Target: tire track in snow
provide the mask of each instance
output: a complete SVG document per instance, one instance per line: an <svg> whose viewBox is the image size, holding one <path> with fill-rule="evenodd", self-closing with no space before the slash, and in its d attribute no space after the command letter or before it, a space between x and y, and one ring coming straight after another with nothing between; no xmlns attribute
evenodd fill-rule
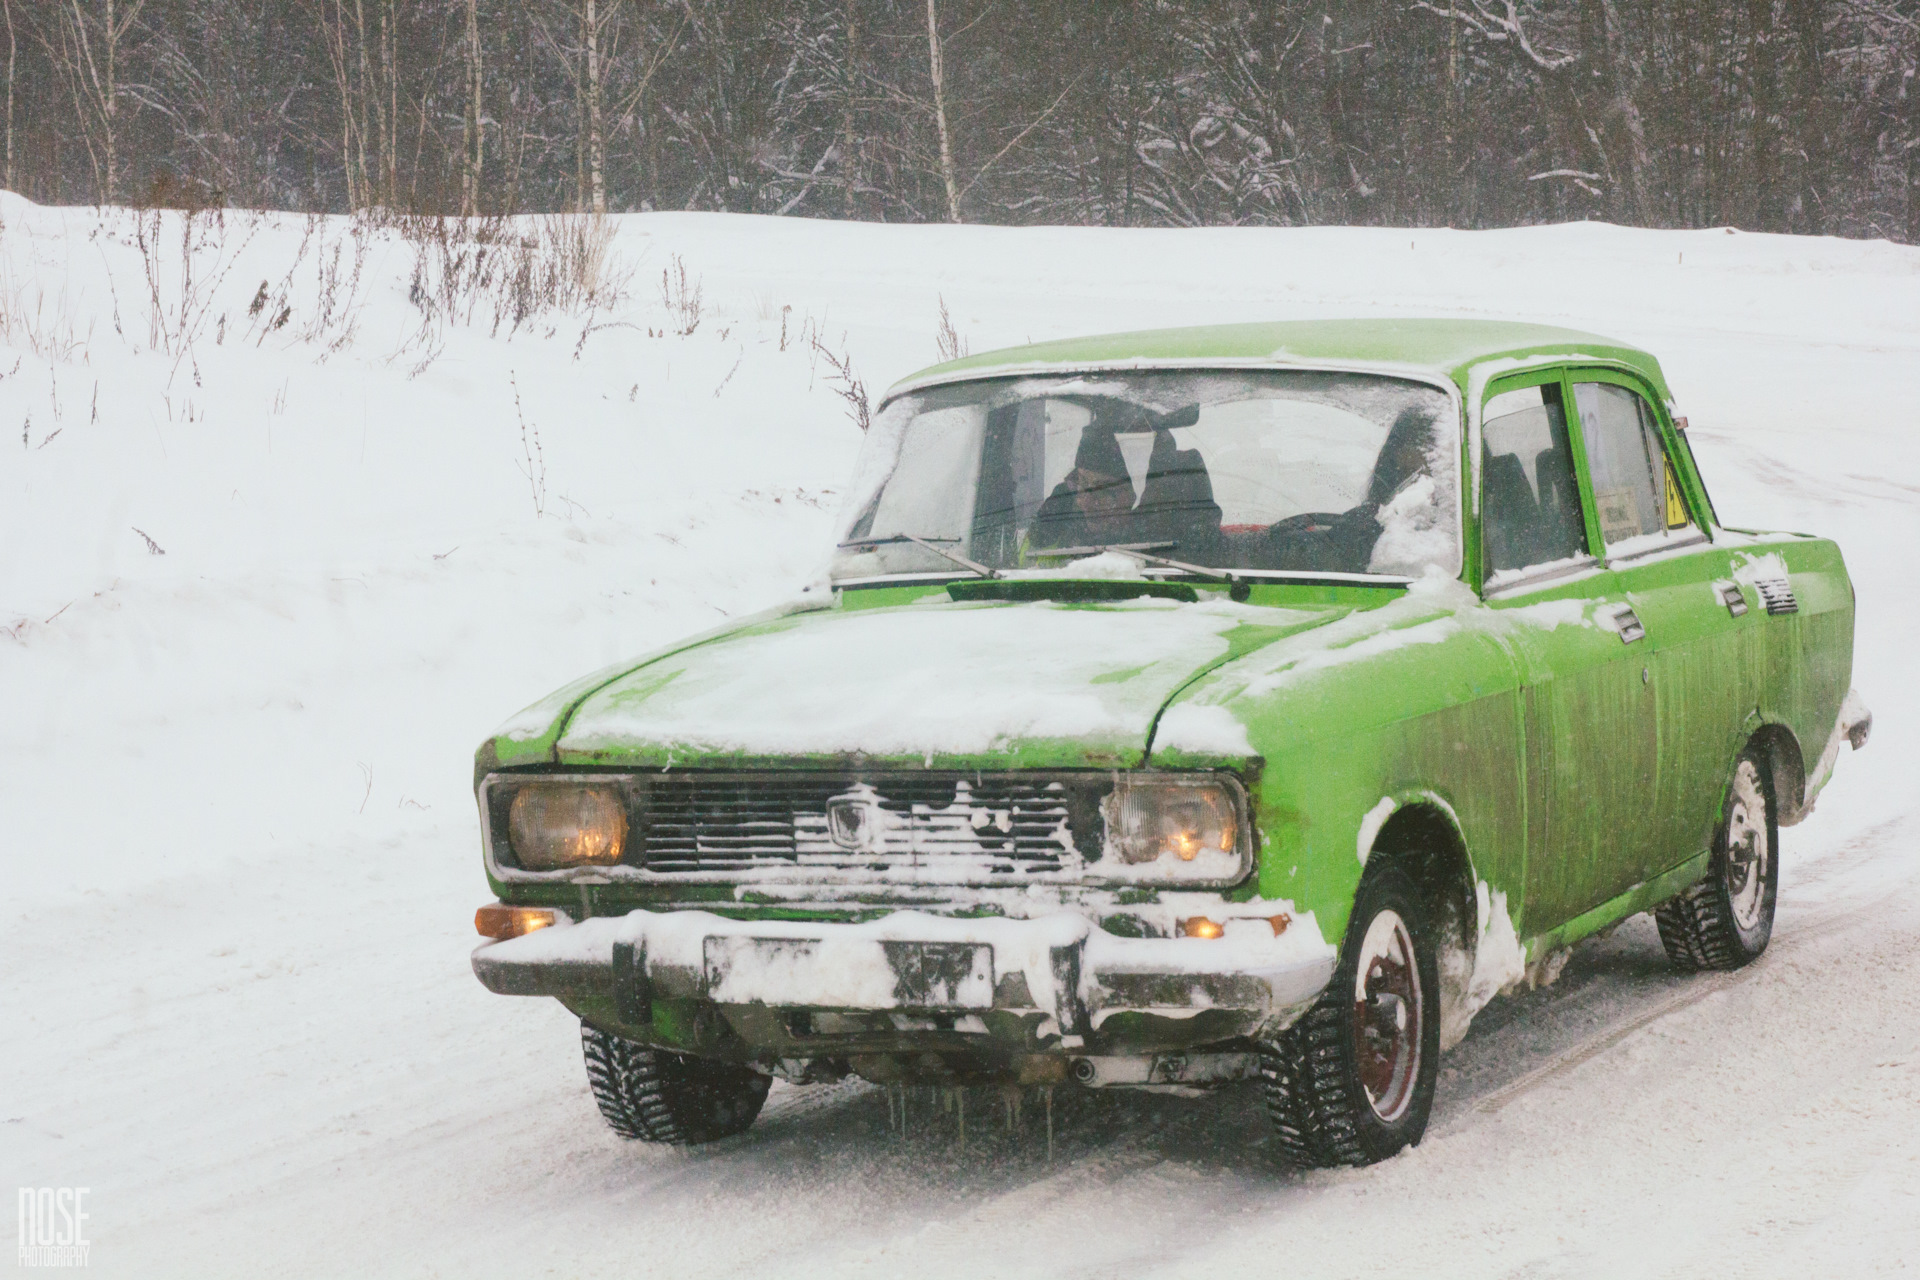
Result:
<svg viewBox="0 0 1920 1280"><path fill-rule="evenodd" d="M1777 934L1783 922L1792 930L1783 938L1777 937L1758 960L1736 971L1707 973L1689 984L1688 988L1610 1029L1559 1052L1545 1062L1479 1098L1472 1106L1472 1113L1495 1114L1536 1088L1571 1072L1657 1022L1729 988L1768 977L1782 955L1791 957L1826 935L1864 922L1862 911L1873 904L1872 891L1852 895L1836 908L1775 924ZM1841 879L1878 853L1883 853L1912 818L1902 817L1875 826L1819 862L1794 885L1796 898L1808 888ZM1914 878L1911 870L1903 879Z"/></svg>

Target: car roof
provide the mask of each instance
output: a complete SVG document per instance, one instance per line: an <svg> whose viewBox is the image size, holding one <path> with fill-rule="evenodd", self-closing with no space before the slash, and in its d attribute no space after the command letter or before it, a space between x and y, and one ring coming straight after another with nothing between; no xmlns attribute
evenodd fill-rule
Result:
<svg viewBox="0 0 1920 1280"><path fill-rule="evenodd" d="M1380 319L1349 318L1189 327L1090 336L995 350L931 366L896 383L886 394L887 399L924 386L979 377L1050 373L1088 367L1195 366L1211 361L1368 369L1445 378L1469 391L1477 369L1483 380L1506 365L1556 357L1587 358L1628 367L1646 377L1662 399L1671 399L1659 363L1648 353L1607 337L1577 330L1524 322L1438 318Z"/></svg>

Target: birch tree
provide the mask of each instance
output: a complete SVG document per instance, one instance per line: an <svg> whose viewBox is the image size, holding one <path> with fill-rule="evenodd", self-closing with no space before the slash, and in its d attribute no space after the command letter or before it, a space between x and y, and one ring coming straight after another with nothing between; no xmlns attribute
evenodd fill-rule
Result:
<svg viewBox="0 0 1920 1280"><path fill-rule="evenodd" d="M926 0L927 37L933 108L937 134L940 172L944 186L949 222L962 222L959 204L960 196L955 170L945 102L945 77L942 39L940 34L936 0Z"/></svg>
<svg viewBox="0 0 1920 1280"><path fill-rule="evenodd" d="M70 77L86 144L95 165L96 200L113 203L120 195L119 108L122 95L121 71L126 41L147 0L101 0L97 12L83 7L79 0L68 0L56 20L62 43L60 54Z"/></svg>
<svg viewBox="0 0 1920 1280"><path fill-rule="evenodd" d="M607 213L606 181L606 142L602 109L602 80L600 60L601 22L597 8L597 0L584 0L582 13L585 74L585 134L591 210L597 217Z"/></svg>
<svg viewBox="0 0 1920 1280"><path fill-rule="evenodd" d="M477 0L465 0L465 18L464 57L466 72L466 87L463 139L461 213L472 218L478 211L478 200L484 165L483 64Z"/></svg>

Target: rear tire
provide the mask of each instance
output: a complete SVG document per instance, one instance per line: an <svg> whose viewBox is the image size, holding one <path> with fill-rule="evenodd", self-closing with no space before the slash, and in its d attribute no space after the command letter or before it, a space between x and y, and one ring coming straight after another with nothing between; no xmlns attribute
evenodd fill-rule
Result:
<svg viewBox="0 0 1920 1280"><path fill-rule="evenodd" d="M1763 954L1770 940L1778 887L1778 829L1770 773L1759 756L1749 750L1737 761L1715 838L1708 876L1655 910L1661 940L1671 963L1682 972L1738 969Z"/></svg>
<svg viewBox="0 0 1920 1280"><path fill-rule="evenodd" d="M743 1132L755 1120L768 1094L771 1078L744 1066L658 1050L609 1033L582 1022L583 1053L592 1092L605 1121L620 1137L681 1146L703 1143Z"/></svg>
<svg viewBox="0 0 1920 1280"><path fill-rule="evenodd" d="M1417 885L1403 869L1388 863L1370 871L1362 881L1335 976L1311 1010L1261 1051L1265 1103L1281 1150L1288 1161L1303 1168L1371 1164L1389 1157L1422 1138L1431 1108L1439 1057L1439 980L1432 914Z"/></svg>

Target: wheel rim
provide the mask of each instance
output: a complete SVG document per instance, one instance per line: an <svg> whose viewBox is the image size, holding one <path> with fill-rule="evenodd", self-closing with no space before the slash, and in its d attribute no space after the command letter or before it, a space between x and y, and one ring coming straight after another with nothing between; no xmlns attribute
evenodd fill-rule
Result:
<svg viewBox="0 0 1920 1280"><path fill-rule="evenodd" d="M1359 1078L1374 1114L1390 1124L1404 1115L1410 1106L1420 1063L1424 1011L1414 947L1405 921L1391 909L1381 911L1370 923L1363 940L1355 976L1353 1019L1354 1046Z"/></svg>
<svg viewBox="0 0 1920 1280"><path fill-rule="evenodd" d="M1765 908L1765 892L1771 869L1771 856L1765 795L1757 769L1751 761L1741 760L1734 775L1725 838L1727 891L1735 923L1744 933L1753 930L1759 922Z"/></svg>

